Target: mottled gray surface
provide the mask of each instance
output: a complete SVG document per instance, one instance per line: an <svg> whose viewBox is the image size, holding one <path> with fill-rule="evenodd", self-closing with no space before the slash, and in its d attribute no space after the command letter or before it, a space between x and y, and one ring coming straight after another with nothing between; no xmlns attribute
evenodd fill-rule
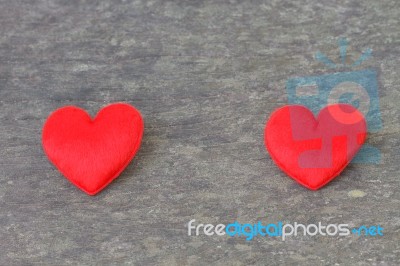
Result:
<svg viewBox="0 0 400 266"><path fill-rule="evenodd" d="M366 264L395 265L400 263L400 237L399 106L400 4L398 0L328 1L114 1L110 3L90 1L0 1L0 265L50 264L78 264L197 265L282 265L362 265ZM371 47L375 57L356 69L371 67L378 71L380 101L384 126L383 131L371 135L368 142L381 149L384 161L379 165L350 165L341 176L320 191L314 192L304 189L278 170L269 157L263 145L263 130L266 119L274 109L286 103L285 84L290 77L333 72L312 57L319 50L338 60L337 39L346 36L350 42L350 60L357 58L361 50ZM91 198L74 187L48 162L41 148L41 128L49 113L59 107L72 104L86 109L93 115L103 106L114 101L124 101L134 105L142 112L146 124L142 148L123 174L99 195ZM204 223L255 222L259 220L266 222L286 221L308 223L320 221L326 223L379 224L385 228L384 237L299 237L286 240L259 237L247 243L244 238L188 236L185 225L191 218Z"/></svg>

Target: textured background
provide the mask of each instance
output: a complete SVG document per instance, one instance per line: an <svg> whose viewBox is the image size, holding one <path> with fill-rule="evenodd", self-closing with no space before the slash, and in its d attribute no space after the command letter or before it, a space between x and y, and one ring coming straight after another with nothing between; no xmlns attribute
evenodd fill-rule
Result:
<svg viewBox="0 0 400 266"><path fill-rule="evenodd" d="M0 264L101 264L230 265L252 264L361 265L368 264L395 265L400 263L400 172L399 168L400 92L398 67L400 51L400 4L397 0L339 1L324 0L319 1L115 1L107 3L98 1L18 1L0 1ZM374 57L359 68L373 67L378 71L380 101L384 129L367 140L383 152L382 165L350 165L341 176L320 191L311 192L298 185L279 171L270 159L263 145L263 130L266 119L274 109L286 103L285 84L290 77L330 73L328 69L314 59L314 53L319 50L338 60L337 39L346 36L350 42L349 60L356 59L367 46L373 49ZM123 174L98 196L90 197L75 188L48 162L41 148L41 128L50 111L71 104L87 109L93 116L102 106L115 101L126 101L141 110L145 120L145 134L141 150ZM249 242L237 237L188 237L185 225L191 218L204 223L254 222L258 220L269 222L284 221L362 224L379 224L385 228L384 237L296 237L283 242L279 239L258 237Z"/></svg>

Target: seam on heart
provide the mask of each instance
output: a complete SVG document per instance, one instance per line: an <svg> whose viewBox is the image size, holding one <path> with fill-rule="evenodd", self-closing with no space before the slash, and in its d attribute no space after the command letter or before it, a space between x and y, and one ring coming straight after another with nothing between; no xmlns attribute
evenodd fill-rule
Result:
<svg viewBox="0 0 400 266"><path fill-rule="evenodd" d="M265 144L267 148L269 154L272 158L273 160L284 173L307 188L313 190L317 190L321 188L331 181L341 173L346 167L350 162L350 161L346 164L345 164L337 171L334 174L331 178L327 178L325 182L321 183L321 185L313 187L306 183L301 180L300 176L290 173L288 169L283 165L271 151L271 148L268 142L269 141L265 141Z"/></svg>
<svg viewBox="0 0 400 266"><path fill-rule="evenodd" d="M142 136L144 131L144 126L142 131L141 129L140 135L136 138L136 145L135 145L132 153L127 160L123 165L120 170L115 173L112 178L97 190L93 192L88 191L81 187L80 188L90 195L92 195L92 196L96 194L102 190L106 187L122 173L134 158L136 154L140 147L141 143Z"/></svg>
<svg viewBox="0 0 400 266"><path fill-rule="evenodd" d="M283 172L296 181L307 188L313 190L317 190L320 188L321 188L327 184L340 174L346 167L350 162L350 161L337 171L332 176L331 178L327 178L321 185L313 187L306 183L302 181L300 177L294 174L290 173L287 169L273 154L270 150L268 143L266 144L269 155L271 156L273 160Z"/></svg>
<svg viewBox="0 0 400 266"><path fill-rule="evenodd" d="M352 160L349 160L345 163L339 168L335 171L333 173L330 177L322 179L325 181L315 187L307 183L302 180L301 176L291 172L274 154L266 136L267 129L268 127L268 123L274 114L279 112L286 108L291 106L305 108L309 111L309 109L304 106L300 105L293 105L287 106L288 105L275 109L268 119L265 124L264 133L264 142L268 152L272 159L275 164L286 174L300 184L309 189L313 190L317 190L321 188L330 182L342 172ZM324 108L320 110L319 115L318 113L317 118L313 115L314 120L316 121L315 127L313 130L318 127L320 123L319 118L320 113L321 114L322 110L326 108L325 106ZM367 137L367 125L365 120L363 120L363 125L365 128L365 132L362 138L364 143ZM362 145L360 145L357 150L353 153L356 154L361 149ZM361 139L358 135L356 139Z"/></svg>

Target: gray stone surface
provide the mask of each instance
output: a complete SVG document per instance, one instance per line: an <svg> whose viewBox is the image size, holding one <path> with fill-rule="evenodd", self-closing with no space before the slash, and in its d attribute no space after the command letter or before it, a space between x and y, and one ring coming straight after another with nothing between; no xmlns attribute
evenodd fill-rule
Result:
<svg viewBox="0 0 400 266"><path fill-rule="evenodd" d="M71 264L200 265L368 265L399 265L400 261L399 114L400 5L398 0L336 1L282 1L21 1L0 1L0 265L52 264L57 265ZM368 142L382 150L383 162L379 165L352 164L332 183L316 192L306 190L284 175L273 163L264 148L263 130L266 119L274 109L286 103L285 82L292 77L333 72L314 60L313 54L319 50L338 59L337 39L346 36L350 42L349 59L355 59L361 50L370 47L375 53L373 59L355 69L374 67L378 72L380 100L384 129L370 136ZM98 196L90 197L75 188L48 162L41 148L41 128L51 110L66 105L75 105L87 109L93 116L102 106L115 101L129 102L141 110L145 120L145 133L141 150L123 174ZM284 221L337 223L346 222L354 226L379 224L385 228L384 237L296 237L285 241L275 238L260 237L248 242L242 237L188 237L185 225L191 218L204 223L255 222L259 220L266 222Z"/></svg>

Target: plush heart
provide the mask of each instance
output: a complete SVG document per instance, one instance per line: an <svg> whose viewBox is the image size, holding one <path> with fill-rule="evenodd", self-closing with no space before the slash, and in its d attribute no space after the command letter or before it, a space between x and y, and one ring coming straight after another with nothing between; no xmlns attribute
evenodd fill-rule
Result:
<svg viewBox="0 0 400 266"><path fill-rule="evenodd" d="M322 187L335 178L345 168L361 147L366 138L367 126L363 115L357 109L350 105L344 104L335 104L328 106L321 110L316 120L310 110L303 106L297 105L285 106L276 110L271 116L266 124L264 140L270 155L275 162L285 173L304 186L312 190L316 190Z"/></svg>
<svg viewBox="0 0 400 266"><path fill-rule="evenodd" d="M100 110L96 117L93 119L83 110L74 106L67 106L54 111L48 118L43 128L42 141L45 152L49 159L67 179L89 195L94 195L104 188L119 175L134 157L140 146L144 128L143 120L139 112L133 107L127 104L121 103L115 103L107 106Z"/></svg>

